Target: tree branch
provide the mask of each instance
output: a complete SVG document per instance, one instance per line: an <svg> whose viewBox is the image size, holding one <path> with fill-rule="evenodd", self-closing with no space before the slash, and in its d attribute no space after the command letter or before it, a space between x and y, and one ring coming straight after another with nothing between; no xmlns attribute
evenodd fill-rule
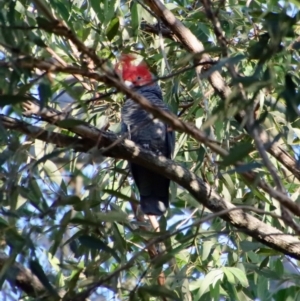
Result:
<svg viewBox="0 0 300 301"><path fill-rule="evenodd" d="M219 195L207 184L194 174L180 165L162 156L157 157L155 154L139 147L133 142L127 139L122 143L120 143L109 149L104 155L108 156L128 160L164 175L188 190L197 201L213 212L217 213L224 210L228 211L220 217L229 222L235 227L247 232L250 236L279 251L296 259L300 259L300 242L297 238L282 232L275 228L264 223L240 209L235 210L227 210L237 208L233 204L226 201ZM81 150L88 151L91 145L97 145L100 149L105 148L113 143L118 137L114 134L97 130L91 127L87 127L83 130L84 125L80 125L82 134L85 134L86 140L82 140L78 139L77 144ZM28 134L28 127L33 127L29 124L0 114L0 120L4 127L8 128L17 129ZM40 135L36 138L49 142L50 133L49 135ZM59 134L60 138L68 136ZM37 137L34 134L33 138Z"/></svg>
<svg viewBox="0 0 300 301"><path fill-rule="evenodd" d="M180 129L180 130L188 133L196 139L208 146L217 153L224 157L228 156L228 152L206 136L206 135L194 126L183 122L174 115L164 111L154 106L145 98L141 95L132 91L129 89L130 98L134 98L145 109L161 119L165 120L175 129ZM274 189L263 180L254 172L244 172L240 174L245 177L249 181L253 183L268 193L274 198L278 200L283 206L287 208L296 215L300 217L300 206L283 193ZM28 113L38 115L45 121L60 126L59 122L65 119L69 115L50 108L44 107L41 111L38 104L31 101L23 103L23 106ZM104 133L86 123L85 125L80 125L73 127L67 129L71 130L74 133L82 137L99 140L102 138L103 134ZM115 141L105 149L102 152L106 151L124 140L125 136ZM236 167L242 167L244 163L240 162L236 162ZM90 132L94 132L92 136L90 136Z"/></svg>
<svg viewBox="0 0 300 301"><path fill-rule="evenodd" d="M47 294L48 292L44 286L40 281L31 271L20 264L15 262L7 271L8 275L8 279L12 286L16 286L19 288L29 296L35 297L39 296L40 297ZM9 256L2 252L0 254L0 271L9 260Z"/></svg>

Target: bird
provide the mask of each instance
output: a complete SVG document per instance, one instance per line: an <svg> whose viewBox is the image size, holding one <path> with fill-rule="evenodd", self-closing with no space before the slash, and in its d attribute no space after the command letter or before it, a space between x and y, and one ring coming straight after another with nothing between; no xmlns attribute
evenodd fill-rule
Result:
<svg viewBox="0 0 300 301"><path fill-rule="evenodd" d="M175 146L175 133L170 126L158 119L153 118L153 115L145 110L136 102L129 98L127 98L121 110L121 134L127 133L128 138L143 148L153 152L157 155L162 155L171 159ZM169 192L170 180L162 175L148 169L135 163L129 162L129 167L134 181L139 191L141 208L144 214L159 216L163 215L167 210L169 206ZM151 104L168 112L172 112L164 102L162 92L144 60L140 64L135 65L136 56L132 54L122 54L118 63L115 68L116 72L120 75L126 85L145 97Z"/></svg>

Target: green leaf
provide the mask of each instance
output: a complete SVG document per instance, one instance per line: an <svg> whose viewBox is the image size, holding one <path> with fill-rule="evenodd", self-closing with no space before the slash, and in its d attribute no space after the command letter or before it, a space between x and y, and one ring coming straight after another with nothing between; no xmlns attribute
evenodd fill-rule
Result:
<svg viewBox="0 0 300 301"><path fill-rule="evenodd" d="M224 267L222 268L224 272L229 283L234 284L236 284L235 278L233 274L231 273L230 269L226 268L228 267Z"/></svg>
<svg viewBox="0 0 300 301"><path fill-rule="evenodd" d="M208 257L212 249L212 248L215 244L214 242L210 241L204 241L202 247L202 253L201 257L202 261L205 261Z"/></svg>
<svg viewBox="0 0 300 301"><path fill-rule="evenodd" d="M261 263L259 266L260 269L264 268L268 265L270 257L268 255Z"/></svg>
<svg viewBox="0 0 300 301"><path fill-rule="evenodd" d="M157 285L145 285L143 286L138 288L138 295L142 298L144 298L145 294L149 294L150 296L164 298L170 298L173 300L181 300L177 294L173 291L163 286Z"/></svg>
<svg viewBox="0 0 300 301"><path fill-rule="evenodd" d="M38 46L43 48L47 47L47 46L41 38L41 37L38 36L32 32L30 32L29 36L31 41L37 45Z"/></svg>
<svg viewBox="0 0 300 301"><path fill-rule="evenodd" d="M58 294L57 293L54 289L52 285L50 283L48 278L44 272L41 266L37 260L30 260L29 262L29 266L34 275L36 275L41 282L48 291L54 296L59 298Z"/></svg>
<svg viewBox="0 0 300 301"><path fill-rule="evenodd" d="M212 300L220 300L220 280L213 286L215 287L211 286L210 287L210 295L212 298Z"/></svg>
<svg viewBox="0 0 300 301"><path fill-rule="evenodd" d="M107 37L109 41L113 41L112 40L116 35L118 33L119 27L119 18L115 17L117 18L115 18L111 20L107 29L106 32Z"/></svg>
<svg viewBox="0 0 300 301"><path fill-rule="evenodd" d="M95 213L96 218L101 221L110 222L119 222L128 224L129 223L127 215L123 212L120 212L110 211L106 213L99 212Z"/></svg>
<svg viewBox="0 0 300 301"><path fill-rule="evenodd" d="M81 199L76 195L69 195L67 196L63 196L60 200L60 204L63 205L75 205L81 202Z"/></svg>
<svg viewBox="0 0 300 301"><path fill-rule="evenodd" d="M70 210L66 212L60 221L60 228L57 229L52 232L53 234L53 243L49 251L54 256L57 251L58 247L62 244L64 234L65 234L67 227L72 215L72 210Z"/></svg>
<svg viewBox="0 0 300 301"><path fill-rule="evenodd" d="M236 162L241 160L254 150L254 148L251 142L243 142L235 145L231 148L229 153L228 156L224 157L223 160L224 161L221 161L222 166L227 166L236 163Z"/></svg>
<svg viewBox="0 0 300 301"><path fill-rule="evenodd" d="M223 279L224 275L224 273L222 269L214 269L207 274L203 280L199 291L199 295L201 296L208 291L210 286L214 287L215 285L218 281Z"/></svg>
<svg viewBox="0 0 300 301"><path fill-rule="evenodd" d="M118 7L117 2L116 0L104 0L104 8L105 20L105 24L106 24L111 20L112 20L115 13L116 8Z"/></svg>
<svg viewBox="0 0 300 301"><path fill-rule="evenodd" d="M18 103L23 102L30 100L31 97L27 96L19 95L0 95L0 107L3 107L7 105L13 105Z"/></svg>
<svg viewBox="0 0 300 301"><path fill-rule="evenodd" d="M238 282L244 287L248 287L249 285L247 278L245 274L241 269L233 267L226 267L227 271L228 272L232 273L235 277Z"/></svg>
<svg viewBox="0 0 300 301"><path fill-rule="evenodd" d="M110 189L105 189L102 191L118 198L122 199L126 201L133 201L135 200L131 197L127 196L124 194L120 192Z"/></svg>
<svg viewBox="0 0 300 301"><path fill-rule="evenodd" d="M48 28L51 29L53 25L53 23L42 17L37 17L36 19L38 26L42 27L44 29Z"/></svg>
<svg viewBox="0 0 300 301"><path fill-rule="evenodd" d="M128 248L126 241L124 239L124 230L122 233L122 228L119 224L115 223L113 225L113 229L114 235L113 235L116 246L118 249L122 257L122 258L126 255L126 251Z"/></svg>
<svg viewBox="0 0 300 301"><path fill-rule="evenodd" d="M276 301L281 301L283 300L288 301L292 301L299 300L300 295L299 286L295 286L293 285L289 287L282 289L277 292L272 297L272 299Z"/></svg>
<svg viewBox="0 0 300 301"><path fill-rule="evenodd" d="M225 172L229 173L227 174L238 173L242 173L250 171L255 169L260 168L263 166L262 164L257 162L253 162L253 163L244 164L234 168L235 169L231 169Z"/></svg>
<svg viewBox="0 0 300 301"><path fill-rule="evenodd" d="M56 124L60 127L65 128L71 128L77 126L83 125L87 125L87 123L85 121L77 119L65 119L60 121Z"/></svg>
<svg viewBox="0 0 300 301"><path fill-rule="evenodd" d="M257 284L256 288L257 292L256 294L259 299L262 300L268 300L270 296L270 293L268 289L268 280L264 277L260 276L260 273L259 276L257 278Z"/></svg>
<svg viewBox="0 0 300 301"><path fill-rule="evenodd" d="M73 292L77 285L80 279L80 276L83 270L84 269L80 269L73 271L70 277L70 279L68 283L69 292Z"/></svg>
<svg viewBox="0 0 300 301"><path fill-rule="evenodd" d="M0 228L3 228L4 229L8 227L9 225L5 219L3 219L0 215Z"/></svg>
<svg viewBox="0 0 300 301"><path fill-rule="evenodd" d="M299 116L299 111L298 107L300 102L298 101L300 100L299 96L297 97L296 91L297 87L293 80L291 75L287 74L285 77L285 90L281 93L281 97L285 99L286 103L286 117L287 121L292 122L294 122Z"/></svg>
<svg viewBox="0 0 300 301"><path fill-rule="evenodd" d="M104 1L96 0L90 0L90 3L99 20L105 20L104 12L101 8L102 2Z"/></svg>
<svg viewBox="0 0 300 301"><path fill-rule="evenodd" d="M275 271L277 274L279 278L283 276L284 272L284 267L282 263L282 260L281 259L277 259L275 263Z"/></svg>
<svg viewBox="0 0 300 301"><path fill-rule="evenodd" d="M99 227L101 225L101 221L95 221L85 218L75 217L70 220L70 223L80 225L92 226Z"/></svg>
<svg viewBox="0 0 300 301"><path fill-rule="evenodd" d="M51 99L52 95L51 87L49 82L43 82L39 84L38 88L39 98L41 102L41 108L45 107Z"/></svg>
<svg viewBox="0 0 300 301"><path fill-rule="evenodd" d="M81 244L91 249L102 250L110 254L119 262L121 261L119 257L115 251L101 240L95 237L86 235L83 235L78 238Z"/></svg>
<svg viewBox="0 0 300 301"><path fill-rule="evenodd" d="M8 94L15 94L15 90L20 80L21 74L20 70L18 68L14 68L14 69L9 76L10 78L9 83L9 87L7 93Z"/></svg>
<svg viewBox="0 0 300 301"><path fill-rule="evenodd" d="M257 250L262 247L263 247L263 244L256 242L249 241L245 240L246 241L241 241L240 244L241 249L245 252L248 252L252 250Z"/></svg>
<svg viewBox="0 0 300 301"><path fill-rule="evenodd" d="M140 21L138 8L138 4L136 2L132 2L131 9L131 25L133 30L133 34L134 36L138 35L138 29L140 25Z"/></svg>
<svg viewBox="0 0 300 301"><path fill-rule="evenodd" d="M202 284L204 279L197 279L199 280L192 281L190 282L189 287L190 291L198 290L201 286L202 288Z"/></svg>
<svg viewBox="0 0 300 301"><path fill-rule="evenodd" d="M0 277L0 291L2 291L2 287L4 282L7 280L8 280L8 275L12 273L12 275L10 275L14 280L15 276L12 272L14 269L13 267L17 256L20 255L16 252L14 252L8 256L5 254L1 254L0 253L2 261L4 258L5 260L3 264L1 264Z"/></svg>
<svg viewBox="0 0 300 301"><path fill-rule="evenodd" d="M34 168L39 165L39 164L44 163L49 160L55 158L60 157L58 156L65 152L69 150L67 149L59 149L57 150L56 150L48 154L43 156L32 165L32 168Z"/></svg>
<svg viewBox="0 0 300 301"><path fill-rule="evenodd" d="M67 7L67 3L66 3L59 1L54 1L52 5L56 7L56 9L61 17L63 17L61 18L67 22L69 18L70 14L70 9L71 8Z"/></svg>

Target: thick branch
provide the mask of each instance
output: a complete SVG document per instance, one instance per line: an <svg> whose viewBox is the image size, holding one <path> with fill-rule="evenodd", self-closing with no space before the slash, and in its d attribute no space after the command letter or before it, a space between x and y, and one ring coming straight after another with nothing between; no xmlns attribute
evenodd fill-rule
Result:
<svg viewBox="0 0 300 301"><path fill-rule="evenodd" d="M127 139L122 143L117 143L114 147L109 149L105 154L107 156L129 160L164 175L188 190L195 198L198 202L202 204L213 212L219 212L225 209L235 208L234 205L226 201L211 188L208 184L204 182L193 173L176 163L161 156L157 157L153 153L138 147L135 143ZM275 249L296 259L300 259L300 241L295 237L283 233L277 229L264 223L241 210L227 212L221 216L224 220L228 221L235 227L246 231L250 236ZM82 140L78 139L78 144L82 150L88 151L92 144L97 144L99 148L107 148L119 138L114 134L101 131L97 131L87 127L85 131L88 142L88 144ZM5 128L9 128L18 129L19 131L28 133L27 127L33 127L24 122L6 116L0 115L0 120ZM49 135L40 136L36 137L44 141L51 142L43 139L47 137L51 137L50 133ZM61 138L67 136L60 134ZM66 142L63 146L67 146Z"/></svg>
<svg viewBox="0 0 300 301"><path fill-rule="evenodd" d="M20 264L19 263L15 263L9 268L8 273L8 279L12 286L16 286L26 293L28 295L34 297L40 296L47 294L47 290L46 289L36 276L28 269L24 267ZM8 262L9 258L7 255L1 252L0 257L0 271L4 266L7 262Z"/></svg>
<svg viewBox="0 0 300 301"><path fill-rule="evenodd" d="M59 147L69 147L75 150L75 151L82 152L86 151L86 146L83 150L82 145L87 144L88 147L92 147L89 140L69 136L55 132L51 132L43 129L37 126L34 126L22 121L11 118L1 114L1 123L4 127L8 129L12 129L27 135L33 139L37 139L54 144Z"/></svg>
<svg viewBox="0 0 300 301"><path fill-rule="evenodd" d="M126 88L130 97L135 99L144 108L148 111L169 123L174 129L180 129L180 130L188 133L196 139L208 146L223 157L227 156L228 152L215 143L208 139L205 134L194 126L183 122L174 115L164 111L154 106L145 98L143 96L132 91L126 87ZM268 193L296 215L300 216L300 206L294 202L286 195L274 189L263 180L258 178L257 174L253 172L243 172L242 175L250 181ZM39 105L29 101L22 105L29 114L35 114L39 116L44 120L59 126L59 122L65 119L69 114L64 114L56 110L49 108L43 108L41 111ZM91 131L99 140L102 136L102 132L86 123L86 125L80 125L70 128L71 131L82 137L89 138L93 140L95 136L89 136ZM235 164L241 168L242 164L240 161ZM116 144L124 139L120 139L113 143ZM121 82L121 89L123 87Z"/></svg>
<svg viewBox="0 0 300 301"><path fill-rule="evenodd" d="M71 66L63 66L42 61L35 59L18 59L13 63L23 68L31 69L34 67L51 72L58 72L80 74L103 82L110 86L115 87L139 104L143 108L158 118L166 122L175 130L187 133L198 141L203 143L217 153L223 157L227 156L228 152L221 147L215 142L208 138L207 135L191 124L186 123L177 118L177 116L161 109L153 105L144 97L126 86L116 75L113 71L108 70L102 75L89 69L83 70L79 68ZM29 114L36 114L43 117L44 120L54 124L65 119L68 115L52 109L48 109L44 108L41 112L38 106L33 104L33 102L27 102L24 106L29 112ZM261 179L257 185L279 201L284 206L296 215L300 216L300 207L286 196L275 190ZM98 130L86 123L85 125L79 125L75 127L72 127L72 131L82 137L86 138L95 139L88 136L90 131L97 135L99 140L102 134ZM256 174L252 172L244 172L243 175L248 179L256 179ZM10 67L12 63L0 62L0 66L6 67ZM236 164L241 165L238 161ZM85 129L89 129L88 133Z"/></svg>

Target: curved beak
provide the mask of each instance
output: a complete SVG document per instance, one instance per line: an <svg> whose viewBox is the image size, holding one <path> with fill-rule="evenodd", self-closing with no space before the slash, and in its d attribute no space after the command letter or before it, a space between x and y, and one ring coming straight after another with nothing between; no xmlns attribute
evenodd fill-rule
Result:
<svg viewBox="0 0 300 301"><path fill-rule="evenodd" d="M125 85L128 87L132 87L133 85L134 84L130 81L126 81L128 80L124 81Z"/></svg>

